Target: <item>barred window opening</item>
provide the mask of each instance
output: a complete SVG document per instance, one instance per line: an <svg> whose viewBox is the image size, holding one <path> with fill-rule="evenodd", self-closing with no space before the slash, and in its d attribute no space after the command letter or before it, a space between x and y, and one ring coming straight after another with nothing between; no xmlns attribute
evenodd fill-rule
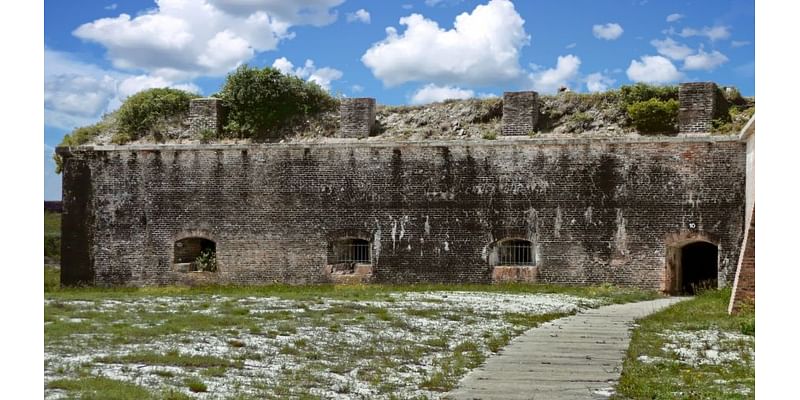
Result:
<svg viewBox="0 0 800 400"><path fill-rule="evenodd" d="M534 265L534 256L531 242L527 240L507 240L499 243L497 251L499 265Z"/></svg>
<svg viewBox="0 0 800 400"><path fill-rule="evenodd" d="M335 263L370 263L370 244L367 240L359 239L347 239L336 242L334 250L335 258Z"/></svg>

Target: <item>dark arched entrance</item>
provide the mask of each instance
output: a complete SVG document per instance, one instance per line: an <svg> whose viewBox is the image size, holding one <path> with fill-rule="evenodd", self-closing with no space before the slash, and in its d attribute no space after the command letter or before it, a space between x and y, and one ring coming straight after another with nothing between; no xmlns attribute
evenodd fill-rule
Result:
<svg viewBox="0 0 800 400"><path fill-rule="evenodd" d="M681 249L680 264L681 273L680 286L681 293L688 294L695 294L698 290L717 287L718 267L718 249L716 245L706 242L701 241L684 245Z"/></svg>

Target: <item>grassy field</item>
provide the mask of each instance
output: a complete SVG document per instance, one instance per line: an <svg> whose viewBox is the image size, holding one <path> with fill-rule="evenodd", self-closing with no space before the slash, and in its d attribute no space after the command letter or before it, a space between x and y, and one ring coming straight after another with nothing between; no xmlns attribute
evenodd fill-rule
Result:
<svg viewBox="0 0 800 400"><path fill-rule="evenodd" d="M617 389L619 399L755 399L755 315L752 309L732 317L726 313L730 297L730 289L706 291L692 300L683 302L638 321L639 326L634 330L620 382Z"/></svg>
<svg viewBox="0 0 800 400"><path fill-rule="evenodd" d="M656 298L656 293L610 286L564 287L545 285L414 285L211 287L201 288L168 287L103 289L99 288L59 289L57 269L47 269L45 287L45 398L69 397L115 399L182 398L376 398L433 399L450 389L466 373L524 331L543 322L604 304Z"/></svg>
<svg viewBox="0 0 800 400"><path fill-rule="evenodd" d="M60 246L61 224L61 214L53 212L45 211L44 214L44 255L54 260L58 260L60 257Z"/></svg>

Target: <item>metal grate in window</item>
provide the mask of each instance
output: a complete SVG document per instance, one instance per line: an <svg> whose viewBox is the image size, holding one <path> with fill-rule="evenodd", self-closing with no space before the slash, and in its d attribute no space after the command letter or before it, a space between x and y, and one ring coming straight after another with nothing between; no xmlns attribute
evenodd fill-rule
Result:
<svg viewBox="0 0 800 400"><path fill-rule="evenodd" d="M370 263L370 245L368 241L359 239L353 239L351 240L347 240L340 242L337 246L337 263Z"/></svg>
<svg viewBox="0 0 800 400"><path fill-rule="evenodd" d="M500 265L534 265L534 260L531 242L524 240L511 240L509 241L501 242L498 248L498 260Z"/></svg>

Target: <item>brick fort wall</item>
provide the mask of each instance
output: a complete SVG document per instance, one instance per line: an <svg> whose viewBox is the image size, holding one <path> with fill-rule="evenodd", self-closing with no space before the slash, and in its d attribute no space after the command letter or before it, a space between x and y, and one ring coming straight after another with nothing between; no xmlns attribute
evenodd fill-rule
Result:
<svg viewBox="0 0 800 400"><path fill-rule="evenodd" d="M101 285L143 285L183 283L191 273L177 271L173 265L175 241L188 237L202 237L215 241L219 271L203 278L216 282L244 284L329 282L323 268L328 264L329 243L339 237L366 237L370 239L374 282L491 282L492 271L487 256L496 240L519 237L533 242L538 281L571 284L608 282L654 289L664 289L666 237L691 230L716 239L719 247L719 278L724 286L732 281L743 233L745 157L744 143L728 138L706 137L702 138L583 139L555 140L529 138L475 143L461 142L214 145L111 146L57 150L64 158L64 239L64 283L86 282Z"/></svg>

